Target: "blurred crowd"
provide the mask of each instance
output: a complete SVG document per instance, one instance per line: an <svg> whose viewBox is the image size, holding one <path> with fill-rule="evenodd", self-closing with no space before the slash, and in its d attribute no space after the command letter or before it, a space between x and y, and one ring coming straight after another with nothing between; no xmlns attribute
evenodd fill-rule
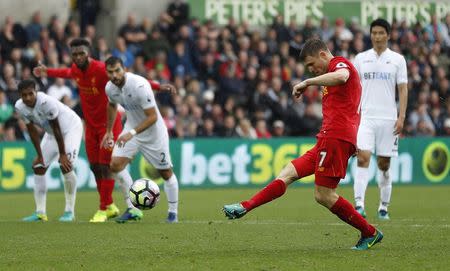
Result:
<svg viewBox="0 0 450 271"><path fill-rule="evenodd" d="M64 25L56 15L44 23L39 12L34 13L28 24L22 25L9 16L4 19L0 35L0 141L29 140L24 124L14 111L14 104L20 98L17 89L18 81L32 77L32 69L40 61L50 67L67 67L72 64L68 44L73 38L84 37L92 42L92 57L103 61L111 55L120 57L129 71L163 83L174 83L180 94L156 93L160 110L171 136L178 138L207 137L267 138L285 136L314 136L321 126L321 93L319 88L309 87L300 102L295 103L291 97L291 83L309 77L304 67L297 59L303 44L308 38L319 37L327 42L333 54L353 59L357 53L372 47L367 27L362 29L355 20L347 24L342 18L331 22L324 16L317 25L309 17L303 26L293 22L285 26L283 16L274 16L272 24L263 29L253 30L246 22L238 23L231 18L226 26L218 26L212 21L200 21L189 16L189 5L183 1L174 0L168 5L167 10L154 20L148 18L138 21L135 15L129 14L125 23L118 29L114 44L109 44L94 25L99 7L79 8L81 21L72 18ZM409 25L400 20L392 22L390 48L404 55L407 61L409 98L407 116L403 136L450 136L450 77L449 73L450 55L450 13L442 22L433 16L430 25ZM42 90L73 108L82 117L75 83L69 80L49 78L43 78L39 84Z"/></svg>

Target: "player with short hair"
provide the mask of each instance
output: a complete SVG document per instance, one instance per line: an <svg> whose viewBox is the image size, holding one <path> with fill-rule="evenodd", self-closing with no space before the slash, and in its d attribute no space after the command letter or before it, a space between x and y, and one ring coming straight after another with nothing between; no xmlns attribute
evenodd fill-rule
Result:
<svg viewBox="0 0 450 271"><path fill-rule="evenodd" d="M24 218L23 221L47 221L46 208L46 197L47 191L45 174L50 164L57 158L64 178L65 201L65 211L58 221L67 222L75 221L74 211L76 195L76 176L73 168L78 156L83 130L82 122L75 112L59 101L54 98L36 90L36 83L32 80L25 80L19 83L18 87L21 97L15 104L16 110L25 122L33 144L37 153L37 157L33 161L32 165L34 173L34 195L36 207L36 211L30 216ZM44 129L45 133L41 141L36 125Z"/></svg>
<svg viewBox="0 0 450 271"><path fill-rule="evenodd" d="M376 152L379 176L380 201L378 209L378 219L389 220L388 206L390 202L392 187L392 183L389 172L391 157L398 156L398 136L403 128L406 112L408 91L407 86L407 70L405 58L400 54L388 49L388 43L390 31L390 25L385 19L377 19L371 23L370 34L373 48L358 54L353 62L361 78L362 88L361 122L358 130L357 141L358 152L357 157L357 167L354 178L354 187L355 207L360 214L366 217L364 202L366 189L368 184L369 166L372 153ZM396 87L398 88L399 106L399 113L397 116L397 107L395 93Z"/></svg>
<svg viewBox="0 0 450 271"><path fill-rule="evenodd" d="M100 198L100 204L99 209L94 215L90 221L93 222L104 222L109 218L115 217L119 214L119 210L113 202L112 194L114 186L114 180L111 176L109 165L111 159L112 147L101 147L101 141L106 131L106 114L108 99L105 93L105 88L108 78L104 62L90 58L90 43L85 39L77 38L70 41L70 46L73 64L70 68L48 68L40 63L33 71L34 75L41 76L68 78L74 79L77 83L81 104L86 126L85 144L88 159L97 184L97 188ZM128 195L128 190L132 183L132 179L128 171L125 170L117 174L117 177L127 205L130 209L133 207ZM161 85L151 80L152 88L174 92L175 88L171 85L167 84ZM114 139L116 139L122 129L121 118L117 116L113 128ZM126 219L132 216L127 211L118 219Z"/></svg>
<svg viewBox="0 0 450 271"><path fill-rule="evenodd" d="M107 131L102 142L105 144L113 138L113 124L115 120L118 104L122 105L125 110L127 118L124 128L114 146L110 166L112 172L116 173L124 170L127 164L129 164L138 151L141 152L145 159L156 168L164 180L164 189L167 194L168 206L169 204L167 222L175 224L178 220L178 180L172 169L172 164L169 149L169 138L167 129L157 106L151 86L146 79L138 75L131 73L125 71L122 60L116 57L111 57L106 60L106 67L108 76L110 80L106 86L106 93L109 99L109 104L107 112ZM135 219L139 219L137 214Z"/></svg>
<svg viewBox="0 0 450 271"><path fill-rule="evenodd" d="M317 77L310 78L296 84L293 88L293 95L297 100L310 85L323 86L323 108L323 123L320 131L317 136L317 143L313 148L298 158L293 160L285 166L275 180L270 183L250 199L242 202L223 206L223 210L228 219L238 219L257 207L271 201L283 195L288 185L301 178L315 174L315 198L318 203L324 206L346 223L360 230L362 236L353 249L360 250L368 249L383 239L383 234L365 220L353 207L348 201L336 193L336 188L341 178L345 177L348 160L356 152L356 136L360 118L360 107L361 87L356 69L347 59L338 56L334 57L328 49L325 43L318 39L310 39L305 44L300 55L306 66Z"/></svg>

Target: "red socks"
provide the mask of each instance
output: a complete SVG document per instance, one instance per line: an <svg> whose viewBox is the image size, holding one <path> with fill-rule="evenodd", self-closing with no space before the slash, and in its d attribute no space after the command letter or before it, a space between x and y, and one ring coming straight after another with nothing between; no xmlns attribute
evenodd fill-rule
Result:
<svg viewBox="0 0 450 271"><path fill-rule="evenodd" d="M241 202L242 206L248 211L249 211L257 207L273 200L281 196L285 193L286 189L286 185L282 180L276 179L270 183L264 188L252 197L250 200Z"/></svg>
<svg viewBox="0 0 450 271"><path fill-rule="evenodd" d="M100 210L106 210L107 206L113 203L112 193L114 188L114 179L99 179L97 183L97 189L99 190L100 198Z"/></svg>
<svg viewBox="0 0 450 271"><path fill-rule="evenodd" d="M361 231L362 237L369 237L375 235L375 228L366 221L354 208L347 200L342 197L339 197L335 204L331 207L330 211L338 216L343 221Z"/></svg>

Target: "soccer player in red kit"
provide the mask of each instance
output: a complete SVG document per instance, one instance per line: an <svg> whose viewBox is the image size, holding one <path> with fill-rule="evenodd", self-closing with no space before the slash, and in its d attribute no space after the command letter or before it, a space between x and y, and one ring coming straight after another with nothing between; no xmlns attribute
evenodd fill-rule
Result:
<svg viewBox="0 0 450 271"><path fill-rule="evenodd" d="M382 240L383 234L367 222L353 207L348 201L336 193L336 188L341 178L345 177L348 160L356 151L356 139L360 118L361 85L358 73L350 61L342 57L334 57L328 49L325 43L318 39L310 39L305 43L300 56L306 67L317 76L296 84L293 88L293 95L297 100L310 85L323 86L323 97L322 101L323 123L320 131L317 136L317 143L313 148L300 157L293 160L283 168L277 178L270 183L250 199L242 202L223 206L223 210L228 219L236 219L243 216L256 207L271 201L283 195L288 185L301 178L315 174L315 198L317 202L327 208L345 222L361 231L361 237L357 243L352 249L361 250L366 250Z"/></svg>
<svg viewBox="0 0 450 271"><path fill-rule="evenodd" d="M74 79L77 83L81 104L86 126L85 142L88 159L95 177L100 198L100 207L90 222L104 222L109 218L117 216L120 213L117 207L113 202L112 194L114 187L114 180L111 175L109 165L111 158L113 141L110 148L105 148L101 146L101 142L106 131L106 116L108 101L105 91L105 87L108 79L104 62L98 61L89 57L90 53L90 43L84 39L77 38L70 42L70 46L73 63L70 68L48 68L40 63L32 72L38 77L43 76L66 78ZM127 194L127 189L132 181L128 172L123 171L121 177L124 185L123 189L124 194ZM115 140L122 130L121 118L117 117L113 127L114 138ZM171 85L160 86L157 82L150 82L154 89L167 88L168 91L174 92ZM132 205L128 198L126 200L128 205ZM126 213L124 217L132 218Z"/></svg>

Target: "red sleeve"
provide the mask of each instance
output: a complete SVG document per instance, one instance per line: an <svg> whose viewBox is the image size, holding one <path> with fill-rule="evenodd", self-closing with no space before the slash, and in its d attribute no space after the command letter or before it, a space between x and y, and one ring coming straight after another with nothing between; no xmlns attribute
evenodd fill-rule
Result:
<svg viewBox="0 0 450 271"><path fill-rule="evenodd" d="M158 82L150 80L148 80L153 90L160 90L160 84Z"/></svg>
<svg viewBox="0 0 450 271"><path fill-rule="evenodd" d="M350 72L350 67L348 62L345 58L341 57L335 57L330 61L329 68L329 72L333 72L339 69L344 68L348 69Z"/></svg>
<svg viewBox="0 0 450 271"><path fill-rule="evenodd" d="M67 78L72 78L72 73L71 68L49 68L48 67L47 72L48 77L52 77Z"/></svg>

